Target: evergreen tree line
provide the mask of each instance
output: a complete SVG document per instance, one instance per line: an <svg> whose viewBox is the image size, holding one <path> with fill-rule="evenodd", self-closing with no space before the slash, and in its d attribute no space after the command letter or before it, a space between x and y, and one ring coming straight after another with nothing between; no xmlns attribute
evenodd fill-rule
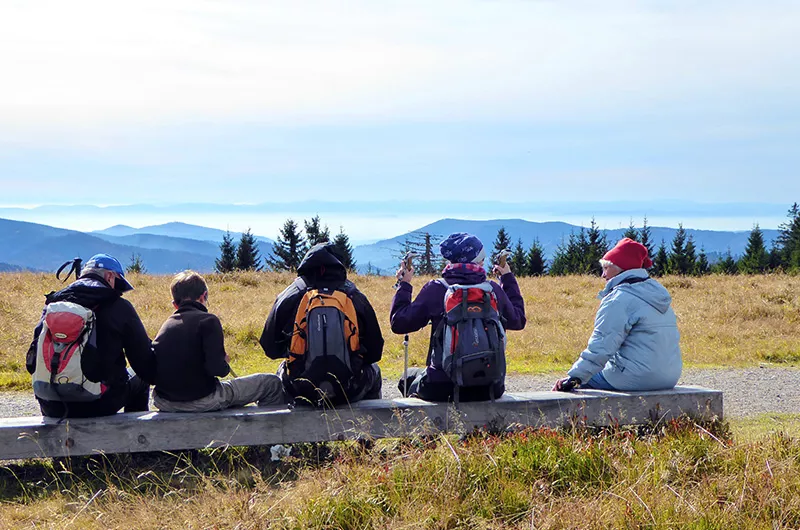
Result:
<svg viewBox="0 0 800 530"><path fill-rule="evenodd" d="M221 273L242 270L296 271L309 248L318 243L331 241L330 232L327 225L323 225L318 215L309 220L303 220L304 231L293 219L287 219L279 232L278 238L273 245L272 256L262 258L258 249L256 240L249 229L242 235L238 245L235 244L230 232L226 233L220 246L220 257L215 262L215 271ZM340 227L340 231L332 240L338 258L348 270L355 270L356 264L348 237Z"/></svg>
<svg viewBox="0 0 800 530"><path fill-rule="evenodd" d="M682 275L727 274L756 274L777 271L800 273L800 206L795 202L787 213L788 220L779 226L779 236L768 251L760 226L756 224L750 234L744 255L737 260L731 254L730 250L717 262L710 264L704 248L697 248L692 236L680 225L669 246L662 238L659 247L655 247L651 231L645 217L641 228L636 228L632 222L622 236L641 242L647 249L653 263L650 273L655 276L670 274ZM601 275L600 259L611 247L606 235L592 219L588 229L582 228L561 242L549 264L544 256L544 249L537 237L526 250L520 237L515 244L504 227L499 228L491 253L491 262L495 263L500 252L510 252L508 259L516 276L528 276L582 274ZM286 220L273 247L273 256L263 259L259 254L256 240L249 228L242 236L237 246L230 232L226 233L220 246L220 256L215 262L215 271L253 270L296 271L307 250L316 243L331 241L328 227L323 225L318 215L309 220L303 220L303 231L293 219ZM424 232L411 234L403 244L401 256L412 250L417 256L414 266L418 274L436 275L444 268L444 262L435 249L439 236ZM332 239L339 259L350 270L355 270L356 264L348 237L342 230Z"/></svg>
<svg viewBox="0 0 800 530"><path fill-rule="evenodd" d="M756 274L777 271L800 273L800 206L795 202L787 213L788 220L779 226L780 234L769 251L765 245L763 233L757 223L751 231L744 255L737 260L731 255L730 248L724 257L711 265L703 247L697 248L692 235L688 234L681 223L669 246L664 239L656 249L646 216L640 229L631 223L622 236L638 241L646 247L653 262L650 272L654 277L667 274L700 276L711 273L726 274ZM581 228L578 233L572 233L557 248L549 264L543 257L543 249L537 238L526 251L520 238L512 248L510 236L503 227L499 230L493 246L492 262L496 261L497 254L503 250L511 250L510 260L512 269L517 276L588 274L600 275L602 271L599 261L611 247L606 235L592 219L589 229Z"/></svg>

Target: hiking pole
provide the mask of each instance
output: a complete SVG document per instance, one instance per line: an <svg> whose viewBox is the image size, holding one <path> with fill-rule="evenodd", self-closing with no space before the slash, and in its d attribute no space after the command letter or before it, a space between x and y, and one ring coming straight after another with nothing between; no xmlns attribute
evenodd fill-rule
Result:
<svg viewBox="0 0 800 530"><path fill-rule="evenodd" d="M406 398L408 397L408 361L409 357L408 353L409 339L409 335L405 333L403 342L404 350L404 367L403 378L404 384L403 397Z"/></svg>
<svg viewBox="0 0 800 530"><path fill-rule="evenodd" d="M404 352L403 390L403 396L404 398L408 397L408 353L409 335L405 333L403 342ZM413 268L413 259L417 255L412 251L407 251L401 262L401 270L406 271ZM400 278L398 278L394 288L399 290L400 282Z"/></svg>

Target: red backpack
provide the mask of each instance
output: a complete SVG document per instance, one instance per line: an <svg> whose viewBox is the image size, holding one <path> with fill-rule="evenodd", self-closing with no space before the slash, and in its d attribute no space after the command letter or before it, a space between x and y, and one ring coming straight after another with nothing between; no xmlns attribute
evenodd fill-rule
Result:
<svg viewBox="0 0 800 530"><path fill-rule="evenodd" d="M32 377L34 394L40 399L67 402L84 402L99 399L106 390L106 386L98 381L91 381L84 375L84 363L96 361L97 354L96 341L96 317L92 310L72 302L58 301L47 305L36 347L36 366Z"/></svg>
<svg viewBox="0 0 800 530"><path fill-rule="evenodd" d="M475 285L449 285L443 280L439 282L447 287L444 299L445 315L434 334L433 347L434 363L439 365L449 376L454 385L454 400L458 402L459 387L489 386L491 399L494 400L493 385L504 381L506 370L506 359L505 355L506 337L499 313L495 294L490 283L486 282Z"/></svg>

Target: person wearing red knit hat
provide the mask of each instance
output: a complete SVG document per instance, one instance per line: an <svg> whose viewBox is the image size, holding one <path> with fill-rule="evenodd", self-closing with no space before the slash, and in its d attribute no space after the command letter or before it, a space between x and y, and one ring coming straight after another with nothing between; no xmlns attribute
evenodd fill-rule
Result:
<svg viewBox="0 0 800 530"><path fill-rule="evenodd" d="M558 380L553 387L553 391L569 391L575 388L628 391L640 391L669 389L676 385L682 370L682 362L676 316L671 306L671 296L661 284L649 276L647 270L652 264L645 246L629 238L623 238L599 260L602 267L602 276L606 281L606 286L597 296L602 300L595 319L594 330L585 349L569 371L568 377Z"/></svg>

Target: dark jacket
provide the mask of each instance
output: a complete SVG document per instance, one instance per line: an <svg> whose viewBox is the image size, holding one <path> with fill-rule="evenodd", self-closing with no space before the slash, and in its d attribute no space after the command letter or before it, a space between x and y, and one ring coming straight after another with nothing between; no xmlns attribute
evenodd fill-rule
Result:
<svg viewBox="0 0 800 530"><path fill-rule="evenodd" d="M406 282L401 282L394 296L390 312L391 328L394 333L399 334L415 332L431 323L431 340L444 315L444 298L447 288L437 280L432 280L424 285L412 303L412 286ZM494 293L497 299L498 309L505 330L523 330L526 323L524 303L518 284L511 272L500 277L500 284L490 281ZM484 282L486 278L484 273L463 269L450 269L443 272L443 278L448 284L474 285ZM428 375L431 380L445 382L450 380L448 376L439 366L433 366L431 354L432 347L429 347L426 361Z"/></svg>
<svg viewBox="0 0 800 530"><path fill-rule="evenodd" d="M374 310L367 299L352 283L347 280L346 269L332 252L330 245L317 245L308 252L298 268L298 278L278 296L265 324L260 343L267 356L272 359L287 358L297 309L306 290L325 287L344 290L351 293L351 297L358 319L359 334L364 366L381 360L384 342L379 324ZM354 364L354 371L362 369Z"/></svg>
<svg viewBox="0 0 800 530"><path fill-rule="evenodd" d="M113 289L100 276L88 275L75 281L63 290L47 295L46 300L47 304L57 301L69 301L94 310L96 318L97 347L99 362L97 367L85 366L84 373L89 379L98 380L110 387L107 392L114 392L116 388L126 387L129 376L126 367L126 358L137 375L148 383L153 383L155 376L155 360L147 333L136 311L130 302L121 297L120 291ZM35 370L37 342L42 328L41 319L34 332L34 338L30 345L26 358L26 369L32 374Z"/></svg>
<svg viewBox="0 0 800 530"><path fill-rule="evenodd" d="M189 301L182 303L179 307L163 324L152 344L156 359L156 367L155 390L161 398L177 402L192 401L209 395L216 390L217 376L224 377L231 371L225 359L224 339L221 323L215 315L208 312L205 306L198 302Z"/></svg>

